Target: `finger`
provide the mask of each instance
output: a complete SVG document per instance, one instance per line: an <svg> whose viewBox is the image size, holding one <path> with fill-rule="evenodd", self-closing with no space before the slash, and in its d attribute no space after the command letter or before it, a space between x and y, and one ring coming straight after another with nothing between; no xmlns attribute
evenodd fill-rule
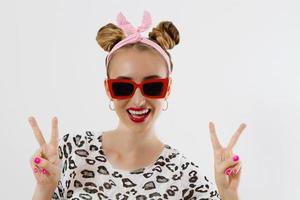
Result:
<svg viewBox="0 0 300 200"><path fill-rule="evenodd" d="M29 162L32 169L33 173L37 180L38 178L39 180L40 173L41 175L41 169L40 171L39 167L35 166L32 161L32 159L30 159Z"/></svg>
<svg viewBox="0 0 300 200"><path fill-rule="evenodd" d="M43 174L48 175L50 174L48 173L55 173L57 169L55 165L54 165L50 162L48 160L36 155L34 155L31 159L33 165L39 168Z"/></svg>
<svg viewBox="0 0 300 200"><path fill-rule="evenodd" d="M58 145L58 134L59 136L58 129L58 121L57 117L54 117L52 120L52 132L50 142L53 146L57 147Z"/></svg>
<svg viewBox="0 0 300 200"><path fill-rule="evenodd" d="M40 146L44 145L46 142L38 125L34 117L32 117L32 116L28 118L28 120L33 130L35 136Z"/></svg>
<svg viewBox="0 0 300 200"><path fill-rule="evenodd" d="M227 146L228 149L233 149L233 147L234 147L242 132L246 127L246 124L242 123L237 130L233 136L232 136L230 141L228 145Z"/></svg>
<svg viewBox="0 0 300 200"><path fill-rule="evenodd" d="M230 168L227 168L224 172L225 175L229 176L233 173L232 168L228 167Z"/></svg>
<svg viewBox="0 0 300 200"><path fill-rule="evenodd" d="M225 174L229 176L230 175L237 175L242 165L242 161L240 161L236 163L234 164L236 165L226 168L224 172L225 172Z"/></svg>
<svg viewBox="0 0 300 200"><path fill-rule="evenodd" d="M45 145L39 148L35 153L37 155L38 155L54 164L54 163L58 163L59 157L58 151L58 147L56 147L52 145L46 144L48 145Z"/></svg>
<svg viewBox="0 0 300 200"><path fill-rule="evenodd" d="M33 165L35 164L31 161L33 161L35 157L41 157L41 153L39 149L37 150L36 150L34 154L31 156L29 160L30 164L34 166L35 167L37 167Z"/></svg>
<svg viewBox="0 0 300 200"><path fill-rule="evenodd" d="M236 174L233 175L239 180L237 181L239 181L242 171L242 165L238 170Z"/></svg>
<svg viewBox="0 0 300 200"><path fill-rule="evenodd" d="M236 175L238 173L242 166L242 162L239 162L236 166L232 168L232 172L234 172L231 174Z"/></svg>
<svg viewBox="0 0 300 200"><path fill-rule="evenodd" d="M242 169L241 168L237 174L235 174L232 172L229 178L230 180L230 184L236 187L239 185L240 181L241 173Z"/></svg>
<svg viewBox="0 0 300 200"><path fill-rule="evenodd" d="M228 150L224 151L221 155L221 161L224 161L234 156L233 152L231 150Z"/></svg>
<svg viewBox="0 0 300 200"><path fill-rule="evenodd" d="M217 168L218 170L218 172L222 173L226 173L226 171L228 168L232 168L234 167L241 162L239 159L240 158L236 159L237 157L233 156L233 157L229 158L218 164ZM236 158L234 159L232 158Z"/></svg>
<svg viewBox="0 0 300 200"><path fill-rule="evenodd" d="M29 161L31 168L35 177L37 181L41 181L42 179L42 175L43 175L40 168L38 167L40 166L36 166L33 161L36 156L40 156L39 151L37 151L30 157Z"/></svg>
<svg viewBox="0 0 300 200"><path fill-rule="evenodd" d="M41 168L38 166L37 166L31 162L31 167L34 175L37 181L40 183L44 182L47 177L49 174L48 170L43 168Z"/></svg>
<svg viewBox="0 0 300 200"><path fill-rule="evenodd" d="M209 124L210 136L213 148L215 150L222 148L222 146L219 141L217 136L213 122L209 122Z"/></svg>
<svg viewBox="0 0 300 200"><path fill-rule="evenodd" d="M50 148L55 148L55 153L54 151L53 153L54 150L50 150L53 152L49 155L45 157L42 158L44 158L49 161L49 162L53 164L57 164L59 162L59 158L58 147L51 146L53 147Z"/></svg>

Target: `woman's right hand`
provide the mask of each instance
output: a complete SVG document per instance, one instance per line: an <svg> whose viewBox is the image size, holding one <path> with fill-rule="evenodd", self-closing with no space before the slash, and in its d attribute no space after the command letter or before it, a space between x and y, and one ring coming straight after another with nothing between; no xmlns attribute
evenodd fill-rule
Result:
<svg viewBox="0 0 300 200"><path fill-rule="evenodd" d="M50 142L46 143L42 133L34 117L29 117L28 120L32 128L34 134L40 146L37 150L32 156L30 160L30 164L37 182L37 187L49 193L53 192L57 186L60 174L59 158L58 153L58 134L59 136L58 129L58 121L55 116L52 120L52 130Z"/></svg>

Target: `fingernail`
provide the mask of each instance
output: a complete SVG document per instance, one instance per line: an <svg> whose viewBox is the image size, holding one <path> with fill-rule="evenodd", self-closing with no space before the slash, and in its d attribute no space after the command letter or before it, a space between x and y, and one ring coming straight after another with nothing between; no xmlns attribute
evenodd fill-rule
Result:
<svg viewBox="0 0 300 200"><path fill-rule="evenodd" d="M234 155L236 156L233 156L232 160L233 158L233 162L234 160L235 162L239 160L239 156L238 155Z"/></svg>
<svg viewBox="0 0 300 200"><path fill-rule="evenodd" d="M42 161L41 160L39 157L36 157L34 160L35 163L38 164Z"/></svg>
<svg viewBox="0 0 300 200"><path fill-rule="evenodd" d="M227 169L225 172L225 174L229 176L229 174L230 176L232 172L231 169Z"/></svg>
<svg viewBox="0 0 300 200"><path fill-rule="evenodd" d="M38 171L38 169L36 168L34 168L34 173L37 173Z"/></svg>
<svg viewBox="0 0 300 200"><path fill-rule="evenodd" d="M236 174L237 173L237 169L234 169L233 172L234 173Z"/></svg>
<svg viewBox="0 0 300 200"><path fill-rule="evenodd" d="M42 169L42 173L44 174L48 174L48 171L46 169Z"/></svg>

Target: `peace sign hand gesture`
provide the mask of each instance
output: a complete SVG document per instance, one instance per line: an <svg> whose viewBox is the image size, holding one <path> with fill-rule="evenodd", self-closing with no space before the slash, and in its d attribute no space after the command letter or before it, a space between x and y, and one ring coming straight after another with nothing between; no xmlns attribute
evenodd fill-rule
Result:
<svg viewBox="0 0 300 200"><path fill-rule="evenodd" d="M30 160L30 164L34 173L37 183L37 187L49 193L53 193L58 183L60 172L59 166L58 145L58 121L55 116L52 120L52 130L50 142L46 143L42 133L34 117L29 117L28 120L33 130L33 132L40 146L31 158Z"/></svg>
<svg viewBox="0 0 300 200"><path fill-rule="evenodd" d="M222 199L238 199L238 188L240 180L241 172L241 168L242 166L238 156L233 154L233 149L242 131L246 128L246 124L242 123L238 129L232 137L227 147L223 147L220 143L217 136L213 122L209 122L209 127L211 139L214 155L214 162L215 176L216 184L221 195Z"/></svg>

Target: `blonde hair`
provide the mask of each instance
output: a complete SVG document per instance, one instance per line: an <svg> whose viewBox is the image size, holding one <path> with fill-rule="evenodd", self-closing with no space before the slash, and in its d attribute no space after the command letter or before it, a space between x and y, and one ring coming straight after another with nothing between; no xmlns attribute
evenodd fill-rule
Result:
<svg viewBox="0 0 300 200"><path fill-rule="evenodd" d="M180 39L179 32L173 23L169 21L162 21L155 27L152 30L148 35L148 38L162 47L170 58L171 67L171 71L173 71L173 64L171 60L171 56L167 50L172 48L179 43ZM124 39L126 36L123 30L117 26L109 22L108 24L100 28L97 33L96 40L100 47L106 51L110 52L115 45L120 41ZM113 53L113 55L121 49L128 48L134 48L138 50L145 51L157 51L149 45L139 42L135 43L127 44L122 47ZM108 70L107 66L107 77L109 77Z"/></svg>

